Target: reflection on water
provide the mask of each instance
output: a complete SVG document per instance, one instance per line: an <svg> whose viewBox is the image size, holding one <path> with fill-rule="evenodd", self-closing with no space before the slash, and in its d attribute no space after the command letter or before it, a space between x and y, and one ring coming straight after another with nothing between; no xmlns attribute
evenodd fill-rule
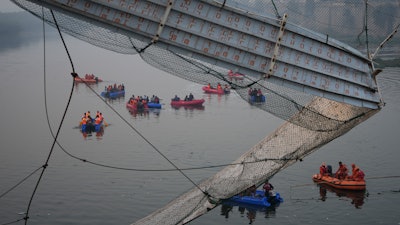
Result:
<svg viewBox="0 0 400 225"><path fill-rule="evenodd" d="M118 97L106 97L105 100L109 103L111 104L116 103L124 103L125 101L125 97L126 96L122 95Z"/></svg>
<svg viewBox="0 0 400 225"><path fill-rule="evenodd" d="M246 216L249 221L249 225L254 223L258 214L258 216L262 216L265 218L271 218L276 216L276 208L279 207L279 203L274 204L269 207L253 206L255 205L245 204L237 204L239 203L232 204L229 202L224 202L221 206L221 210L220 215L225 217L227 220L229 217L230 213L236 213L233 211L237 209L237 213L238 211L241 217L242 217Z"/></svg>
<svg viewBox="0 0 400 225"><path fill-rule="evenodd" d="M182 109L187 110L191 110L189 111L196 110L204 110L205 108L206 107L202 105L198 106L194 105L192 106L188 105L190 106L170 106L176 110Z"/></svg>
<svg viewBox="0 0 400 225"><path fill-rule="evenodd" d="M89 140L93 139L94 136L96 138L94 139L101 140L104 134L104 126L101 126L99 131L95 132L97 131L83 131L80 129L81 132L84 140Z"/></svg>
<svg viewBox="0 0 400 225"><path fill-rule="evenodd" d="M162 109L153 108L143 109L134 110L127 108L127 109L132 116L133 119L144 118L150 118L150 115L154 115L156 117L160 116L161 111Z"/></svg>
<svg viewBox="0 0 400 225"><path fill-rule="evenodd" d="M142 109L134 110L128 109L129 112L132 116L134 118L140 117L145 118L149 118L149 110L147 109Z"/></svg>
<svg viewBox="0 0 400 225"><path fill-rule="evenodd" d="M342 197L346 198L351 199L351 203L355 208L360 209L364 203L364 199L369 196L368 195L365 190L361 191L347 190L337 189L325 184L318 184L319 188L320 200L325 201L327 200L327 192L334 193L337 197L342 198Z"/></svg>

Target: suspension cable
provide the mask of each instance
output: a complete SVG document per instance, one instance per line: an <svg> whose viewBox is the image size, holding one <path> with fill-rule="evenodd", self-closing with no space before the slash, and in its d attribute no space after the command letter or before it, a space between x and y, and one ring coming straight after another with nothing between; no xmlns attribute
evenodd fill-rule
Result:
<svg viewBox="0 0 400 225"><path fill-rule="evenodd" d="M71 101L74 88L74 80L73 80L71 89L68 101L66 106L56 134L53 141L51 148L45 163L42 167L42 169L41 173L30 198L24 219L25 221L25 225L26 225L29 218L29 215L30 207L33 201L33 197L34 197L41 181L45 171L47 167L50 160L50 158L54 150L54 147L61 129L63 123L70 103ZM67 49L63 38L54 15L53 11L51 10L50 10L52 15L58 31L63 43L66 50L71 63L74 72L74 67L70 56ZM43 24L44 22L44 15L43 17ZM44 40L44 45L45 43L45 38ZM42 11L43 13L43 9L42 7Z"/></svg>

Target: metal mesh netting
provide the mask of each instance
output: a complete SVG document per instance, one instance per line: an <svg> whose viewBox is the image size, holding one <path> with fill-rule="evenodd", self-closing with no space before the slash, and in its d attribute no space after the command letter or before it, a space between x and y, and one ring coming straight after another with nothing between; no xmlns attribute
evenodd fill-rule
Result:
<svg viewBox="0 0 400 225"><path fill-rule="evenodd" d="M227 4L231 3L239 8L244 8L262 15L267 14L281 16L285 13L289 15L289 22L294 23L302 27L325 34L351 46L365 53L373 53L380 44L400 23L400 0L340 0L336 1L326 0L312 0L302 1L298 0L288 1L283 0L273 1L262 1L254 0L245 2L238 0L227 1ZM381 56L389 55L394 56L399 56L400 44L400 37L395 37L391 42L387 43ZM218 0L218 2L225 2L222 0Z"/></svg>
<svg viewBox="0 0 400 225"><path fill-rule="evenodd" d="M225 199L244 190L254 184L258 185L279 171L314 151L321 146L342 135L378 111L337 102L308 94L268 82L268 80L246 77L242 80L228 79L228 69L188 57L176 51L170 51L151 43L152 39L147 39L140 35L136 36L120 28L102 24L98 21L61 11L53 11L61 31L100 47L125 54L139 54L144 61L153 66L179 77L202 84L227 84L247 102L250 88L260 90L265 95L266 101L253 104L259 108L287 121L273 133L265 138L232 164L195 188L149 216L134 224L183 224L197 217L216 206L221 199ZM379 45L396 27L400 22L399 1L387 0L364 1L360 0L332 1L314 0L300 1L267 1L253 0L247 1L235 0L216 0L222 5L227 5L257 14L278 17L284 13L288 13L290 22L333 37L358 49L367 54L373 52ZM26 10L54 25L54 21L50 10L42 7L39 3L46 4L41 1L37 4L25 0L12 0ZM387 44L385 54L399 53L400 39L396 37Z"/></svg>
<svg viewBox="0 0 400 225"><path fill-rule="evenodd" d="M378 112L378 110L371 110L354 107L322 98L316 98L307 106L321 111L333 117L353 117L360 114L364 115L341 126L336 130L327 132L320 132L311 130L298 126L291 122L287 122L262 140L241 157L218 173L178 198L173 200L169 204L146 217L134 223L136 225L168 224L184 224L192 220L218 205L220 199L226 199L253 185L257 186L274 175L274 174L314 151L321 146L342 135L358 124L362 122ZM302 120L301 112L292 118L294 120ZM348 115L341 115L340 111L346 111Z"/></svg>
<svg viewBox="0 0 400 225"><path fill-rule="evenodd" d="M168 51L163 51L157 48L149 48L146 50L146 54L141 54L142 59L149 64L175 75L198 83L205 84L210 83L214 85L218 83L227 84L241 96L244 100L249 101L249 89L260 89L267 101L260 103L254 103L254 105L261 109L271 113L280 118L288 121L292 116L302 110L308 116L308 120L298 121L291 120L300 126L313 130L325 131L336 130L339 125L348 121L340 120L328 117L304 106L312 100L313 96L269 83L262 80L254 80L246 77L242 80L229 79L225 75L225 70L214 66L183 57ZM310 121L321 121L318 123L310 123ZM160 63L160 57L165 59Z"/></svg>

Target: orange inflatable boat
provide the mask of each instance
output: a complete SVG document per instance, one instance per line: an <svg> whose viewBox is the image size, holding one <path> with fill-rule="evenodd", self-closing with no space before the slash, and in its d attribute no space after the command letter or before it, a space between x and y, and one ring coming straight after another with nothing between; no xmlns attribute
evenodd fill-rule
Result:
<svg viewBox="0 0 400 225"><path fill-rule="evenodd" d="M338 189L353 190L365 190L366 188L366 184L365 180L360 181L348 180L342 180L329 176L323 176L320 174L316 174L311 178L315 181L313 182L322 183L331 186Z"/></svg>

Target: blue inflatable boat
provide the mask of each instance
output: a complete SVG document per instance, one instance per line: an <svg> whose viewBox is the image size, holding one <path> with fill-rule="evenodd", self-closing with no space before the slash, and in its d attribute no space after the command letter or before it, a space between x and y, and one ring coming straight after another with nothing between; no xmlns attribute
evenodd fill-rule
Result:
<svg viewBox="0 0 400 225"><path fill-rule="evenodd" d="M85 124L82 124L81 127L81 131L86 133L97 132L101 131L101 129L103 126L103 122L102 122L99 124L95 124L94 119L90 120Z"/></svg>
<svg viewBox="0 0 400 225"><path fill-rule="evenodd" d="M265 197L265 192L262 190L257 190L255 195L247 196L236 195L226 200L225 201L233 203L243 204L247 204L252 205L264 207L270 207L271 205L278 204L282 202L283 202L283 198L281 197L279 193L275 193L273 196Z"/></svg>
<svg viewBox="0 0 400 225"><path fill-rule="evenodd" d="M152 102L148 102L147 104L148 108L152 108L161 109L162 107L163 106L159 103Z"/></svg>
<svg viewBox="0 0 400 225"><path fill-rule="evenodd" d="M118 98L124 96L125 96L125 90L119 90L117 91L105 91L101 92L101 96L107 98Z"/></svg>

